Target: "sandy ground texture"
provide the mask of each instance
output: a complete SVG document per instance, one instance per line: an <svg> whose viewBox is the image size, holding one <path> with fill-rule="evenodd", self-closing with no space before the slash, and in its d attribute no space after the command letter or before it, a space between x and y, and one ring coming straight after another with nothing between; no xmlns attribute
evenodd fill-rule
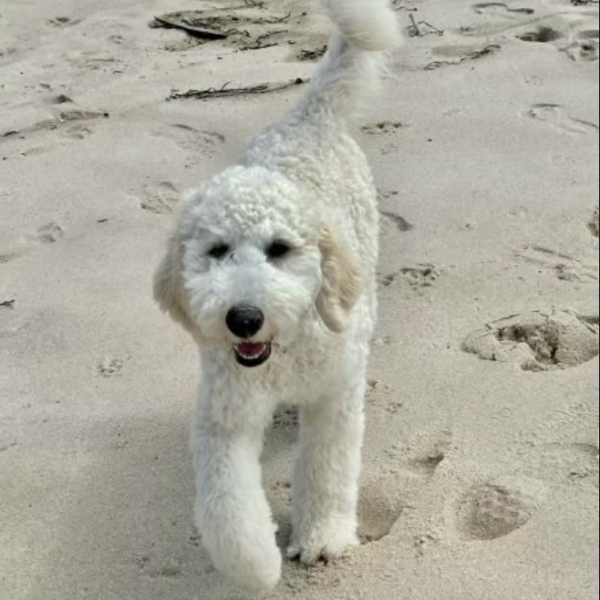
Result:
<svg viewBox="0 0 600 600"><path fill-rule="evenodd" d="M361 547L339 563L307 569L286 562L282 581L269 600L592 600L598 593L598 2L545 0L474 3L462 0L402 0L395 5L408 33L407 45L394 57L391 80L355 134L370 158L380 191L383 224L380 275L380 320L373 346L361 505ZM309 76L326 39L327 26L305 2L222 0L1 0L0 17L0 599L4 600L248 600L213 570L193 528L193 476L187 438L198 371L195 348L185 334L159 313L151 298L151 279L179 194L234 160L246 138L292 105L302 87L202 99L170 97L174 91L277 87ZM289 479L297 426L294 412L282 411L275 419L264 453L265 481L284 543L289 533ZM199 40L175 29L149 27L154 16L190 10L186 22L230 33L226 39Z"/></svg>

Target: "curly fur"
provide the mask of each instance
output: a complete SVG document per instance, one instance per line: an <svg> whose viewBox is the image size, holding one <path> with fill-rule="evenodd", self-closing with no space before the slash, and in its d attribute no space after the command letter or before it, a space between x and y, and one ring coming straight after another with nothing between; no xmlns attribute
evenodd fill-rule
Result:
<svg viewBox="0 0 600 600"><path fill-rule="evenodd" d="M356 514L363 426L363 404L370 339L376 314L375 273L378 251L378 217L375 188L365 156L346 131L349 120L359 113L378 84L384 61L381 51L392 49L400 38L394 15L386 0L322 0L335 26L328 50L306 93L286 116L251 140L238 164L217 175L184 200L165 255L155 275L154 294L162 309L189 331L200 348L202 371L195 426L196 522L216 567L244 589L257 590L273 588L279 580L282 558L275 540L275 527L261 483L260 457L264 433L279 403L299 404L301 415L299 451L293 482L293 536L287 554L310 564L321 557L336 558L358 543ZM250 341L260 345L270 344L271 354L263 365L248 367L235 360L235 350L242 341L226 325L228 310L241 304L259 308L265 321ZM283 257L269 258L264 250L280 239L291 248Z"/></svg>

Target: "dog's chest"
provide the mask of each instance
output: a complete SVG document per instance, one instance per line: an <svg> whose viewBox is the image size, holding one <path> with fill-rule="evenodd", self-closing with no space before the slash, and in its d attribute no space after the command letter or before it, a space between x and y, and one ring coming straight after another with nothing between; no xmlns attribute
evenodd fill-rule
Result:
<svg viewBox="0 0 600 600"><path fill-rule="evenodd" d="M302 404L313 401L329 392L339 377L339 356L331 348L317 345L306 346L304 351L291 351L279 357L273 362L271 375L268 382L269 389L276 397L278 402L289 404Z"/></svg>

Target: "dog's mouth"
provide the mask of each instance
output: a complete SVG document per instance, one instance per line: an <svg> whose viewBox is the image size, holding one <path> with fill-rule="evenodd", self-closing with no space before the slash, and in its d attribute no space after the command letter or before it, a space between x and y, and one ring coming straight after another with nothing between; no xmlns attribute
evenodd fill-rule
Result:
<svg viewBox="0 0 600 600"><path fill-rule="evenodd" d="M241 365L247 367L253 367L258 366L267 361L271 354L271 343L267 342L241 342L234 346L234 351L237 362Z"/></svg>

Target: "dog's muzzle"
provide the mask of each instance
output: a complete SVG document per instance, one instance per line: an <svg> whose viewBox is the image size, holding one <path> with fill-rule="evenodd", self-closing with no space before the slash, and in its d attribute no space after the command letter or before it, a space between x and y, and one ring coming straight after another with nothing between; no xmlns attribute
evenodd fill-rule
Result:
<svg viewBox="0 0 600 600"><path fill-rule="evenodd" d="M271 342L241 342L234 346L235 357L238 363L246 367L253 367L258 366L267 361L271 354Z"/></svg>
<svg viewBox="0 0 600 600"><path fill-rule="evenodd" d="M249 305L239 305L230 309L226 316L226 324L228 328L236 337L247 340L257 334L261 329L264 323L264 315L260 309ZM235 345L234 349L237 362L242 365L248 367L252 367L261 365L270 357L271 351L271 344L268 342L258 342L244 341Z"/></svg>

